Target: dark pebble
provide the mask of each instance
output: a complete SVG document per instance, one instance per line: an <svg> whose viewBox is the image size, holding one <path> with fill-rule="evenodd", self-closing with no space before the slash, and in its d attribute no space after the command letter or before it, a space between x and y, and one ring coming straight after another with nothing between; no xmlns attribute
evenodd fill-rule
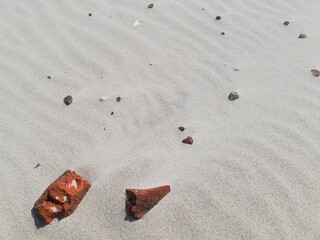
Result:
<svg viewBox="0 0 320 240"><path fill-rule="evenodd" d="M287 26L291 23L289 21L285 21L283 24L283 25Z"/></svg>
<svg viewBox="0 0 320 240"><path fill-rule="evenodd" d="M234 92L230 93L230 95L228 97L229 100L232 101L236 100L240 97L239 96L237 92Z"/></svg>
<svg viewBox="0 0 320 240"><path fill-rule="evenodd" d="M92 15L92 13L87 14L91 17Z"/></svg>
<svg viewBox="0 0 320 240"><path fill-rule="evenodd" d="M34 168L34 169L39 167L40 165L40 163L38 163Z"/></svg>
<svg viewBox="0 0 320 240"><path fill-rule="evenodd" d="M216 16L215 20L221 20L221 16Z"/></svg>
<svg viewBox="0 0 320 240"><path fill-rule="evenodd" d="M64 102L66 105L70 105L71 104L73 100L72 96L69 95L64 98Z"/></svg>
<svg viewBox="0 0 320 240"><path fill-rule="evenodd" d="M192 137L189 136L182 141L183 143L192 145L193 144L193 140Z"/></svg>
<svg viewBox="0 0 320 240"><path fill-rule="evenodd" d="M302 32L299 36L300 40L301 39L307 38L307 35L303 33Z"/></svg>
<svg viewBox="0 0 320 240"><path fill-rule="evenodd" d="M225 32L221 32L221 35L225 35Z"/></svg>
<svg viewBox="0 0 320 240"><path fill-rule="evenodd" d="M47 76L48 79L51 79L51 76Z"/></svg>
<svg viewBox="0 0 320 240"><path fill-rule="evenodd" d="M153 8L154 6L154 4L152 3L148 5L148 8Z"/></svg>
<svg viewBox="0 0 320 240"><path fill-rule="evenodd" d="M121 97L117 97L116 100L118 102L122 101L121 100Z"/></svg>
<svg viewBox="0 0 320 240"><path fill-rule="evenodd" d="M206 9L202 8L202 11Z"/></svg>
<svg viewBox="0 0 320 240"><path fill-rule="evenodd" d="M311 72L315 77L319 77L320 75L320 71L316 69L312 69Z"/></svg>
<svg viewBox="0 0 320 240"><path fill-rule="evenodd" d="M111 112L111 115L115 114L113 113L115 112Z"/></svg>
<svg viewBox="0 0 320 240"><path fill-rule="evenodd" d="M178 128L180 131L184 131L185 129L185 128L181 126Z"/></svg>

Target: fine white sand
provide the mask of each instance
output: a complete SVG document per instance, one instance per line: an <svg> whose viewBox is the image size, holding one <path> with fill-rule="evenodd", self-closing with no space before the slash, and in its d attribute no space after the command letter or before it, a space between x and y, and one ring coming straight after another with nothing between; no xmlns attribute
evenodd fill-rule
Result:
<svg viewBox="0 0 320 240"><path fill-rule="evenodd" d="M320 80L310 73L311 68L320 68L320 0L276 0L154 0L154 9L148 9L149 0L77 0L59 1L0 0L0 157L1 161L0 174L0 239L143 239L278 239L320 239ZM34 203L48 185L68 169L74 170L92 183L92 187L73 215L60 221L54 221L48 226L37 229L31 210ZM154 187L170 183L172 191L140 221L125 221L125 189ZM229 92L237 91L241 98L232 102L228 100ZM64 104L63 97L72 94L74 101L69 107ZM194 137L194 144L189 146L180 142L187 136ZM298 39L300 33L306 33L307 39ZM104 102L98 101L101 96L110 97ZM178 130L179 125L187 128L183 133ZM283 25L285 20L291 21L288 27ZM223 18L219 21L214 20L217 15ZM118 103L115 99L119 96L123 99ZM135 20L141 23L134 28Z"/></svg>

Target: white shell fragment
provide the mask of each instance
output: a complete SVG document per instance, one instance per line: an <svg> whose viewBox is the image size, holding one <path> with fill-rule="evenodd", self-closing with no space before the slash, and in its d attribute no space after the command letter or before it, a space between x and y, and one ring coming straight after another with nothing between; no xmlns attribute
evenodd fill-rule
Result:
<svg viewBox="0 0 320 240"><path fill-rule="evenodd" d="M140 24L139 20L136 20L134 23L134 27L138 26Z"/></svg>

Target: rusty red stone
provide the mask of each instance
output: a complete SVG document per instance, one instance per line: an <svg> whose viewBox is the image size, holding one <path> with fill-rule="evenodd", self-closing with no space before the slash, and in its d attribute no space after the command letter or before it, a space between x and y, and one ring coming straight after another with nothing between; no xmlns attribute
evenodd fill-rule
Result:
<svg viewBox="0 0 320 240"><path fill-rule="evenodd" d="M78 206L91 186L91 184L86 180L73 171L68 170L52 183L47 188L35 203L34 205L35 211L39 218L41 218L45 224L49 224L54 218L58 218L59 220L72 214Z"/></svg>
<svg viewBox="0 0 320 240"><path fill-rule="evenodd" d="M189 136L182 141L183 143L192 145L193 143L193 138Z"/></svg>
<svg viewBox="0 0 320 240"><path fill-rule="evenodd" d="M132 217L136 219L140 219L164 197L170 192L170 187L169 185L165 185L159 187L147 189L126 189L126 193L127 197L126 202L126 209L128 214Z"/></svg>

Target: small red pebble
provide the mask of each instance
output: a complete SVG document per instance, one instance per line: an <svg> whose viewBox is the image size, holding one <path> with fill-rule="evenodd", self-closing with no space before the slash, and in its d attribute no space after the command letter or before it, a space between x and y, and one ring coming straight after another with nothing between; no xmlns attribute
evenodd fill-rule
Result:
<svg viewBox="0 0 320 240"><path fill-rule="evenodd" d="M64 98L64 102L66 105L70 105L71 104L73 100L72 96L69 95Z"/></svg>
<svg viewBox="0 0 320 240"><path fill-rule="evenodd" d="M164 186L156 187L157 188L143 189L126 189L126 193L127 197L126 202L126 209L128 213L129 214L133 217L137 219L140 219L164 197L170 192L170 188L169 184Z"/></svg>
<svg viewBox="0 0 320 240"><path fill-rule="evenodd" d="M72 214L80 203L91 186L89 182L82 178L76 173L73 171L68 170L61 176L51 184L47 188L44 192L35 203L34 206L36 214L42 219L45 224L49 224L54 218L58 218L59 220Z"/></svg>
<svg viewBox="0 0 320 240"><path fill-rule="evenodd" d="M193 140L192 137L189 136L182 141L183 143L192 145L193 144Z"/></svg>

